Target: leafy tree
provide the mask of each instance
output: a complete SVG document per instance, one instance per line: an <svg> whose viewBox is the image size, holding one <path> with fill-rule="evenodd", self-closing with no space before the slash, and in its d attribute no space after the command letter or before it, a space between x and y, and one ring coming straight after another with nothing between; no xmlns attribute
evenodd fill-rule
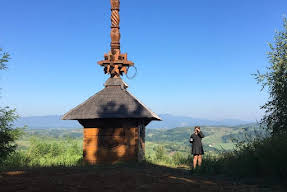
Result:
<svg viewBox="0 0 287 192"><path fill-rule="evenodd" d="M18 117L16 114L15 109L11 109L8 107L3 107L5 108L0 107L0 162L6 158L10 154L15 151L16 147L15 141L21 134L22 136L22 129L16 128L18 129L13 129L13 123ZM9 59L9 54L4 52L0 48L0 70L8 69L7 68L7 63Z"/></svg>
<svg viewBox="0 0 287 192"><path fill-rule="evenodd" d="M261 122L262 125L266 126L268 130L270 130L272 135L278 135L287 134L287 19L284 17L283 26L283 30L276 32L274 40L274 45L269 44L271 50L268 54L269 61L270 65L267 69L265 73L262 74L259 72L255 75L258 82L262 84L262 90L266 87L269 93L269 100L260 108L265 110L265 114Z"/></svg>
<svg viewBox="0 0 287 192"><path fill-rule="evenodd" d="M3 51L0 47L0 70L3 70L7 68L6 62L7 63L8 62L10 55L8 53L4 52Z"/></svg>

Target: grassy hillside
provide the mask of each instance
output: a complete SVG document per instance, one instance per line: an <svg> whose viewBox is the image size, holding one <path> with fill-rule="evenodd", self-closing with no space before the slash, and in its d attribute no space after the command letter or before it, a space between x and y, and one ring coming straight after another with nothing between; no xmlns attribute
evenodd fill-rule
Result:
<svg viewBox="0 0 287 192"><path fill-rule="evenodd" d="M146 154L153 157L157 147L162 146L167 154L174 154L175 152L186 153L190 153L190 148L189 137L193 130L193 127L180 127L172 129L167 130L155 129L146 129ZM202 131L205 135L205 138L203 139L204 151L212 153L216 153L220 150L230 150L235 146L232 142L232 138L237 138L244 139L244 134L255 134L254 130L259 131L258 127L254 124L249 125L233 127L225 127L221 126L217 127L213 126L201 126ZM56 142L60 142L66 139L71 139L78 143L81 148L83 133L83 129L71 129L63 128L61 129L27 129L25 135L18 142L20 150L27 150L32 142L30 141L37 139L43 142L53 143Z"/></svg>
<svg viewBox="0 0 287 192"><path fill-rule="evenodd" d="M232 142L232 139L244 139L245 134L253 135L257 133L257 132L262 133L262 130L255 124L246 125L231 127L217 126L219 127L211 126L202 126L201 129L205 136L206 137L202 140L204 147L205 151L210 152L215 152L219 150L229 150L233 149L234 145ZM180 127L172 129L167 130L153 129L146 129L146 136L147 146L154 144L159 144L164 145L169 152L179 151L182 152L186 152L189 150L190 146L189 142L189 138L193 131L193 127Z"/></svg>
<svg viewBox="0 0 287 192"><path fill-rule="evenodd" d="M285 178L284 173L286 169L284 158L280 157L287 151L285 146L287 140L278 139L278 140L265 137L251 137L255 134L262 135L263 131L259 129L257 125L244 125L246 126L228 127L222 127L202 126L202 132L207 136L203 139L204 149L206 153L203 166L196 171L201 174L223 174L239 176L248 175L256 176L257 171L259 164L261 172L267 175L273 174ZM82 129L59 129L37 130L26 130L26 134L22 139L18 141L19 149L0 165L0 170L8 170L13 168L62 166L67 167L82 166ZM147 129L146 134L146 163L170 167L180 167L189 170L192 163L192 157L190 153L190 145L188 141L190 135L193 129L192 127L180 127L168 130L153 130ZM231 141L234 137L248 142L237 145L235 150L230 150L235 146ZM276 155L278 156L276 165L271 163ZM272 150L273 146L277 149L273 152ZM271 151L273 155L268 155ZM271 164L273 166L265 166Z"/></svg>

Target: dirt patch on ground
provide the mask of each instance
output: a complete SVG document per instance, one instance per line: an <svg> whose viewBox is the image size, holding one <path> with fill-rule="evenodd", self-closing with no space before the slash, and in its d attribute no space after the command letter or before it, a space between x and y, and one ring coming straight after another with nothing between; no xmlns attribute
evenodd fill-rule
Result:
<svg viewBox="0 0 287 192"><path fill-rule="evenodd" d="M105 167L104 166L90 168L86 167L80 168L52 168L30 169L18 171L8 171L0 173L0 191L3 192L9 191L13 192L36 191L46 192L51 191L55 192L60 191L78 192L96 191L127 192L140 191L144 192L149 191L163 192L172 191L180 192L189 191L201 192L222 191L277 191L283 191L278 187L269 187L265 186L237 184L231 180L214 177L213 178L193 176L186 170L174 169L161 167L111 166Z"/></svg>

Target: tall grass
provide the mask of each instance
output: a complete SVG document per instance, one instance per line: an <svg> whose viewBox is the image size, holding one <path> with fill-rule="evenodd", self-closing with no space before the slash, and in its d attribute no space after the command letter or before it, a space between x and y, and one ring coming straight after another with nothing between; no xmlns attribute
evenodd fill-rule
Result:
<svg viewBox="0 0 287 192"><path fill-rule="evenodd" d="M286 178L287 170L286 160L287 158L287 136L286 135L282 136L277 136L262 138L255 138L251 141L244 143L239 143L234 151L224 154L222 157L224 172L231 174L235 174L241 176L257 176L255 177L264 176L273 176L287 179Z"/></svg>
<svg viewBox="0 0 287 192"><path fill-rule="evenodd" d="M192 156L191 155L187 153L181 152L168 153L164 146L158 145L151 150L152 151L147 151L146 154L146 161L153 164L163 165L175 167L182 166L188 166L192 160Z"/></svg>
<svg viewBox="0 0 287 192"><path fill-rule="evenodd" d="M0 168L5 169L9 168L30 167L40 167L61 166L76 166L80 164L82 157L82 149L80 140L69 139L53 140L54 141L48 140L42 140L33 138L31 139L29 148L26 150L19 150L10 155L3 163Z"/></svg>
<svg viewBox="0 0 287 192"><path fill-rule="evenodd" d="M281 136L255 137L246 141L237 142L235 150L227 152L223 152L216 157L207 156L204 159L202 166L195 171L196 172L202 174L221 174L238 177L270 177L277 178L283 180L287 180L287 167L286 163L287 155L287 136Z"/></svg>
<svg viewBox="0 0 287 192"><path fill-rule="evenodd" d="M286 162L287 156L287 135L283 136L267 136L263 137L257 136L253 137L247 136L242 140L236 142L236 148L232 151L222 151L215 155L207 154L203 155L203 161L202 166L192 171L196 174L219 175L225 175L237 177L270 177L279 178L282 180L287 180L287 166ZM31 139L29 147L25 150L19 150L14 153L0 165L0 169L4 169L26 167L40 167L63 166L67 167L72 166L80 166L82 161L82 145L81 140L71 139L47 140L46 139ZM151 151L147 151L146 156L146 161L150 163L175 167L191 167L193 158L189 153L178 152L168 153L163 146L157 145Z"/></svg>
<svg viewBox="0 0 287 192"><path fill-rule="evenodd" d="M275 136L262 136L256 135L251 136L246 135L242 140L236 142L236 148L232 151L222 151L215 155L207 154L203 156L203 161L202 166L193 170L195 174L218 175L225 175L239 178L250 177L259 178L270 177L279 179L282 181L287 181L287 166L286 162L287 158L287 135ZM192 156L182 153L167 154L163 147L158 146L154 150L154 156L147 156L147 161L157 164L171 166L188 166L192 169Z"/></svg>

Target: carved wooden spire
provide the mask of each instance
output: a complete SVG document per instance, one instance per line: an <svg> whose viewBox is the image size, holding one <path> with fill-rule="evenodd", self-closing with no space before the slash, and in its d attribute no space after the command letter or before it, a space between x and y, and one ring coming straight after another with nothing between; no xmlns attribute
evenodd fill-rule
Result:
<svg viewBox="0 0 287 192"><path fill-rule="evenodd" d="M128 70L129 67L134 65L134 63L130 61L127 60L127 53L123 54L121 54L120 47L120 17L119 13L120 7L120 0L111 0L111 49L109 53L104 55L104 60L98 62L98 64L104 67L104 69L105 73L110 74L112 78L113 77L118 77L124 73L127 74Z"/></svg>
<svg viewBox="0 0 287 192"><path fill-rule="evenodd" d="M119 27L120 21L119 8L120 4L119 0L111 0L111 34L111 50L120 50L120 25Z"/></svg>

